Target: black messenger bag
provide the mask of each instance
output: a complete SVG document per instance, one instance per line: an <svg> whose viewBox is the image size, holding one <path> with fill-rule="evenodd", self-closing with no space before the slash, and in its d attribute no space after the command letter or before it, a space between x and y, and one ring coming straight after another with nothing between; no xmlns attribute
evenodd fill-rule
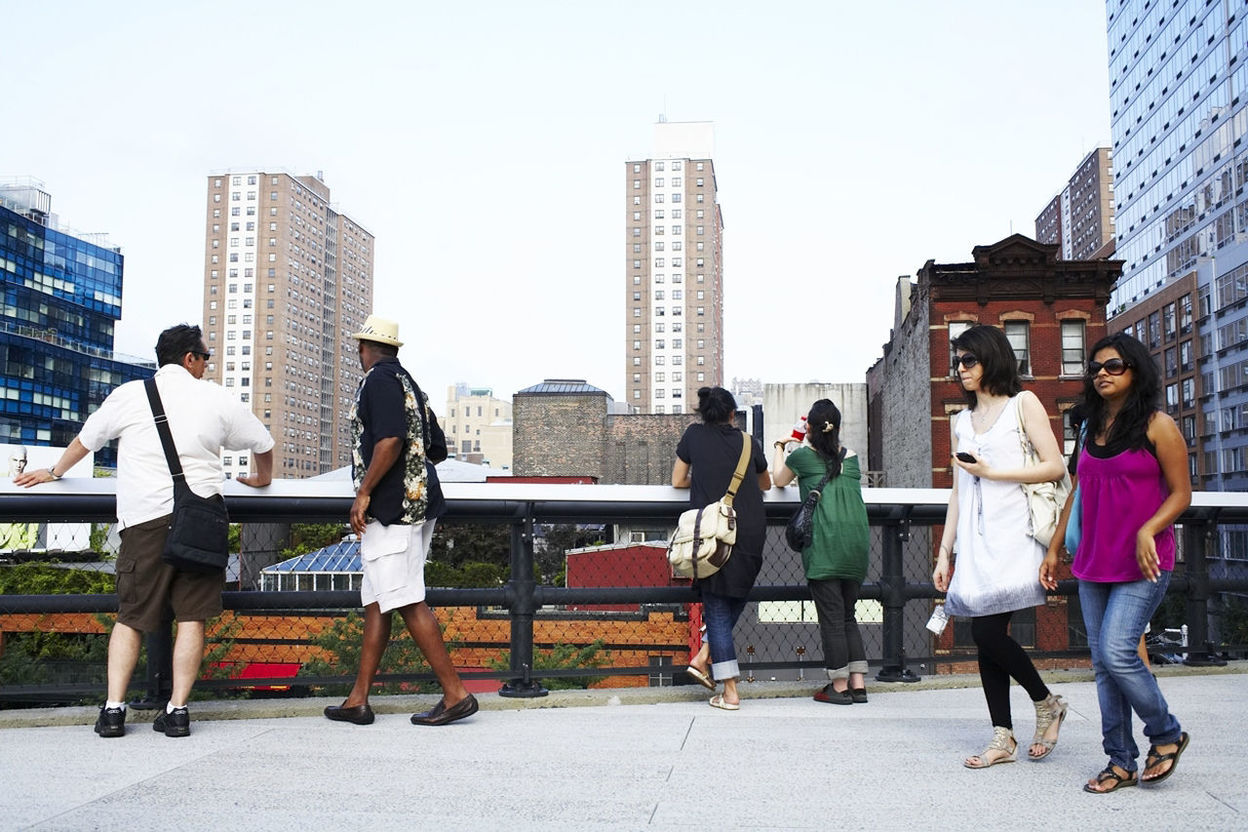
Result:
<svg viewBox="0 0 1248 832"><path fill-rule="evenodd" d="M162 558L164 562L178 569L204 573L223 572L228 562L228 549L229 519L223 497L219 495L207 498L195 494L187 484L154 378L145 381L145 387L174 485L174 504Z"/></svg>

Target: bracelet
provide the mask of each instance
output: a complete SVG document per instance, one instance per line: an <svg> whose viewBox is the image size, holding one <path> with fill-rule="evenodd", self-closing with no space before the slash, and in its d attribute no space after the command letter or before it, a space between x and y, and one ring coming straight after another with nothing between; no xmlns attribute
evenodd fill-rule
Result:
<svg viewBox="0 0 1248 832"><path fill-rule="evenodd" d="M62 479L62 476L55 473L54 466L49 466L46 470L51 478L54 480L58 480Z"/></svg>
<svg viewBox="0 0 1248 832"><path fill-rule="evenodd" d="M779 450L784 450L787 443L784 441L778 440L773 443L774 447Z"/></svg>

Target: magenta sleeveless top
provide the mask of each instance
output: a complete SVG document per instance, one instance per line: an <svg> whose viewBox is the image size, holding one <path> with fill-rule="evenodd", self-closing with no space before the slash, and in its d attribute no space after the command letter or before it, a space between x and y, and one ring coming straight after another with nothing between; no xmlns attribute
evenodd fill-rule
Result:
<svg viewBox="0 0 1248 832"><path fill-rule="evenodd" d="M1127 449L1111 456L1095 456L1085 448L1080 453L1077 468L1082 514L1082 533L1071 571L1078 579L1095 582L1131 582L1144 580L1135 556L1137 532L1154 514L1170 494L1158 460L1147 448ZM1155 536L1161 571L1173 571L1176 551L1174 529L1172 524Z"/></svg>

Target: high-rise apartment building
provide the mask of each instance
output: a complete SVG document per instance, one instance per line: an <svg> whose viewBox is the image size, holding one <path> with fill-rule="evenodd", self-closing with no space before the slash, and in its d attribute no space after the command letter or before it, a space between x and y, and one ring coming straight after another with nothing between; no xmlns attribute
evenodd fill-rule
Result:
<svg viewBox="0 0 1248 832"><path fill-rule="evenodd" d="M1195 0L1161 3L1151 0L1108 0L1107 15L1118 253L1126 265L1110 301L1110 331L1130 329L1163 352L1168 369L1170 350L1177 350L1178 412L1193 454L1199 448L1199 464L1192 467L1206 490L1243 490L1248 487L1248 229L1248 97L1248 11L1245 5ZM1248 557L1248 531L1222 527L1222 549L1238 558ZM1184 355L1196 363L1193 377L1183 376ZM1183 320L1194 312L1190 345ZM1131 308L1148 300L1149 307L1141 315Z"/></svg>
<svg viewBox="0 0 1248 832"><path fill-rule="evenodd" d="M708 122L671 123L662 121L655 125L654 157L625 164L625 297L625 393L627 405L642 413L689 413L697 407L696 390L705 385L723 385L723 218L718 201L713 159L713 125Z"/></svg>
<svg viewBox="0 0 1248 832"><path fill-rule="evenodd" d="M260 171L230 172L208 176L203 320L206 340L213 353L206 374L246 402L276 438L274 477L297 478L321 474L351 463L349 409L362 375L352 335L372 310L374 236L334 206L322 177ZM229 476L248 472L251 462L246 454L227 454L223 460Z"/></svg>
<svg viewBox="0 0 1248 832"><path fill-rule="evenodd" d="M1113 254L1115 248L1112 157L1110 148L1102 147L1094 150L1085 157L1060 193L1056 195L1036 219L1036 240L1042 243L1059 245L1058 258L1069 260L1103 259Z"/></svg>
<svg viewBox="0 0 1248 832"><path fill-rule="evenodd" d="M4 304L0 307L0 365L5 369L0 384L0 443L68 447L86 418L114 388L125 382L153 375L156 363L114 354L114 324L120 319L124 260L120 250L100 234L82 234L61 228L51 209L51 196L37 180L25 178L0 182L0 287ZM97 466L114 467L117 449L110 444L94 455Z"/></svg>

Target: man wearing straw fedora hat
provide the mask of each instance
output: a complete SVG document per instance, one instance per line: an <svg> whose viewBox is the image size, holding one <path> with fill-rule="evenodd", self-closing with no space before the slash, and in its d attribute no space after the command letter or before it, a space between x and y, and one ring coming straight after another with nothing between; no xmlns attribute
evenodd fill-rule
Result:
<svg viewBox="0 0 1248 832"><path fill-rule="evenodd" d="M445 725L476 713L478 701L465 689L446 649L438 622L425 602L424 568L435 522L443 507L432 463L447 458L445 439L422 391L398 360L398 323L371 314L356 334L361 365L365 373L350 413L354 446L352 472L356 495L350 511L350 526L360 537L364 576L360 592L366 618L360 664L353 688L341 706L326 706L324 715L331 720L369 725L375 718L367 699L391 632L392 611L398 611L443 688L443 698L432 710L411 716L413 724Z"/></svg>

